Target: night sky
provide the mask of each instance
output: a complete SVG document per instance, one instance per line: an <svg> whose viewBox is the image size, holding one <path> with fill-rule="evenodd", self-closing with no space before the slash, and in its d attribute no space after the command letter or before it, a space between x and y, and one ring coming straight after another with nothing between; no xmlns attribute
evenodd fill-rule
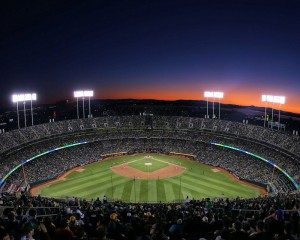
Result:
<svg viewBox="0 0 300 240"><path fill-rule="evenodd" d="M300 1L283 0L279 1L252 0L242 1L222 0L218 1L184 0L160 0L116 1L112 0L82 1L73 0L45 1L8 1L0 7L0 50L1 106L7 105L12 106L11 97L12 93L37 92L39 103L53 103L59 99L73 98L73 90L93 89L98 99L121 99L125 98L175 100L181 99L202 100L204 91L223 91L226 97L220 102L244 105L265 106L261 101L261 94L286 96L286 104L281 107L282 110L300 113Z"/></svg>

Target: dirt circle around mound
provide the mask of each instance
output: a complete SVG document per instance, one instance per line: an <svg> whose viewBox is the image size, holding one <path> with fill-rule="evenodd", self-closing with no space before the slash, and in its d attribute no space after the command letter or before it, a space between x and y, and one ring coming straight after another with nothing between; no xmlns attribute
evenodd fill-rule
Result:
<svg viewBox="0 0 300 240"><path fill-rule="evenodd" d="M185 168L174 164L170 164L167 166L158 170L151 172L144 172L137 169L133 168L126 163L117 166L111 167L111 169L114 173L118 175L135 179L140 179L147 180L154 179L161 179L173 177L178 175L182 173L187 169Z"/></svg>

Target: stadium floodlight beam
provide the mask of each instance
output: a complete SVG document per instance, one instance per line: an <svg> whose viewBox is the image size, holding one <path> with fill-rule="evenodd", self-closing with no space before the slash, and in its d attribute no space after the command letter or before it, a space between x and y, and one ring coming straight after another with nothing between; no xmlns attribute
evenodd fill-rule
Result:
<svg viewBox="0 0 300 240"><path fill-rule="evenodd" d="M265 111L264 126L265 128L266 122L266 114L267 104L268 102L272 103L272 119L271 119L273 123L273 107L274 103L278 103L279 105L279 111L278 124L278 128L279 130L280 120L280 108L282 104L285 104L285 100L286 100L284 96L278 96L266 95L262 95L262 102L265 102Z"/></svg>
<svg viewBox="0 0 300 240"><path fill-rule="evenodd" d="M74 97L77 98L77 119L79 119L79 113L78 98L82 98L83 102L83 118L85 118L84 100L85 97L88 97L89 101L89 117L91 117L90 99L90 97L93 97L94 93L92 90L86 90L84 91L74 91Z"/></svg>
<svg viewBox="0 0 300 240"><path fill-rule="evenodd" d="M219 120L220 118L220 99L224 97L224 93L222 92L215 92L205 91L204 93L204 97L206 97L207 99L207 118L209 118L208 111L208 98L214 98L213 99L213 117L211 118L215 118L214 109L214 102L215 98L219 99Z"/></svg>
<svg viewBox="0 0 300 240"><path fill-rule="evenodd" d="M18 124L18 128L20 129L19 112L18 104L19 102L23 102L24 108L24 121L25 127L27 127L26 116L26 101L30 101L31 103L31 113L32 127L33 125L33 114L32 101L34 101L38 98L37 97L36 93L30 93L25 94L13 94L12 97L12 101L17 103L17 112Z"/></svg>

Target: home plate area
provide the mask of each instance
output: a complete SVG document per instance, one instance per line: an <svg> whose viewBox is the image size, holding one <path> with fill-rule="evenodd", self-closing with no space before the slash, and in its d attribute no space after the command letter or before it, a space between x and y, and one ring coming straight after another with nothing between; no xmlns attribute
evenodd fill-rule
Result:
<svg viewBox="0 0 300 240"><path fill-rule="evenodd" d="M149 171L145 172L132 167L128 165L130 163L126 163L116 166L112 167L111 170L115 173L119 175L131 178L136 179L148 180L153 179L153 180L160 179L168 178L176 176L182 173L187 169L185 168L175 164L168 163L168 165L167 166L162 168L155 171ZM150 162L147 162L143 164L146 165L144 166L150 167L154 164ZM146 159L151 159L156 160L152 158L154 157L149 156L145 156L142 160L144 161ZM136 160L139 161L141 160Z"/></svg>

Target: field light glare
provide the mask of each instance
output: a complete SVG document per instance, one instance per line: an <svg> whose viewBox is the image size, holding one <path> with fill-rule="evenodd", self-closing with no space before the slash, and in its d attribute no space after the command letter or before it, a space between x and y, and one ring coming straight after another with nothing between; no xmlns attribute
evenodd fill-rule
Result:
<svg viewBox="0 0 300 240"><path fill-rule="evenodd" d="M278 96L266 95L262 95L262 102L267 102L274 103L285 104L285 97L283 96Z"/></svg>
<svg viewBox="0 0 300 240"><path fill-rule="evenodd" d="M37 98L37 97L36 93L32 93L34 94L13 94L12 96L12 100L14 103L17 102L32 101L36 100Z"/></svg>
<svg viewBox="0 0 300 240"><path fill-rule="evenodd" d="M209 98L222 98L224 97L224 93L222 92L213 92L205 91L204 93L204 97Z"/></svg>
<svg viewBox="0 0 300 240"><path fill-rule="evenodd" d="M74 91L74 96L75 98L86 97L93 97L93 91L89 90L87 91Z"/></svg>

